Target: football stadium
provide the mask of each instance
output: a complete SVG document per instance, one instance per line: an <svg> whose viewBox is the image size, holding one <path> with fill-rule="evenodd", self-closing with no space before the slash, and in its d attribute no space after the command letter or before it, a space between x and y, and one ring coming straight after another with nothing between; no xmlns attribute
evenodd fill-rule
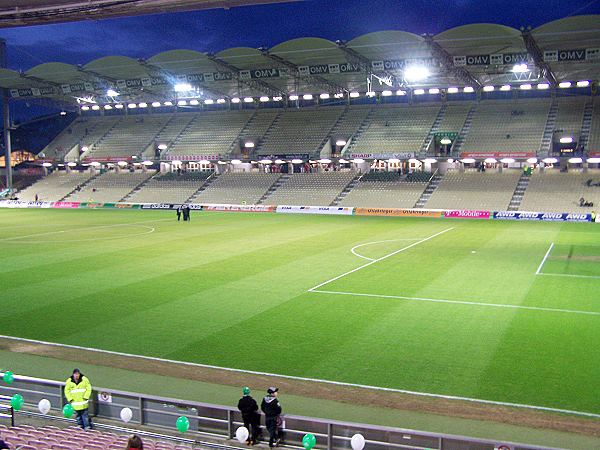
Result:
<svg viewBox="0 0 600 450"><path fill-rule="evenodd" d="M431 35L384 29L337 41L306 35L256 49L251 45L204 52L179 47L143 59L117 54L71 63L47 60L24 71L8 68L9 42L0 42L0 86L4 93L0 202L0 295L2 307L0 347L0 438L12 449L234 449L248 446L338 450L429 449L600 449L600 127L600 15L572 15L534 27L515 28L495 23L469 23ZM1 28L191 9L184 1L139 3L139 10L120 2L31 1L0 10ZM26 104L55 111L16 125L11 116ZM273 2L196 2L195 9Z"/></svg>

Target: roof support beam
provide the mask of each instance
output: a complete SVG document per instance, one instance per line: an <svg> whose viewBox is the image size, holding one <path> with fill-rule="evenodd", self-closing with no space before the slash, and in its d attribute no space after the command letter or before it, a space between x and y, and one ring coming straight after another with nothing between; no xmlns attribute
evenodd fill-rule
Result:
<svg viewBox="0 0 600 450"><path fill-rule="evenodd" d="M365 71L368 77L374 73L370 60L361 54L352 49L347 47L346 42L339 40L335 42L340 50L344 52L348 61L351 63L360 65ZM395 82L396 78L392 73L386 70L377 72L384 77L391 79L393 84Z"/></svg>
<svg viewBox="0 0 600 450"><path fill-rule="evenodd" d="M316 87L330 91L333 90L335 93L346 92L349 90L348 89L324 78L324 77L317 75L302 76L304 78ZM263 55L268 58L292 70L298 75L299 70L297 65L277 55L270 53L268 49L260 49Z"/></svg>
<svg viewBox="0 0 600 450"><path fill-rule="evenodd" d="M233 65L212 54L208 54L207 57L218 66L227 70L231 71L238 82L244 84L249 87L263 93L275 96L286 96L287 93L273 85L262 80L241 80L239 73L241 69Z"/></svg>
<svg viewBox="0 0 600 450"><path fill-rule="evenodd" d="M533 59L535 64L540 70L542 76L550 83L552 87L556 87L558 83L555 76L550 67L549 64L544 61L543 57L543 53L539 47L536 41L529 30L522 30L521 32L522 38L528 52Z"/></svg>
<svg viewBox="0 0 600 450"><path fill-rule="evenodd" d="M430 34L424 37L430 49L434 58L440 61L444 70L455 77L462 82L475 88L480 88L482 85L480 81L469 72L469 71L462 67L458 67L454 66L454 59L449 53L436 42L435 42Z"/></svg>

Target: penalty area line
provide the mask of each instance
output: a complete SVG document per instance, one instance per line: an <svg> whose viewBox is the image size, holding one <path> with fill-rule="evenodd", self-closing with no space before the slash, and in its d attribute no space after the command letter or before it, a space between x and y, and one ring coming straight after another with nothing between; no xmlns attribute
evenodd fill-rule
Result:
<svg viewBox="0 0 600 450"><path fill-rule="evenodd" d="M538 275L540 274L542 268L550 253L551 252L554 245L554 242L552 242L549 247L546 253L537 269L535 274Z"/></svg>
<svg viewBox="0 0 600 450"><path fill-rule="evenodd" d="M540 406L498 401L450 395L421 392L394 388L390 388L346 382L327 380L314 378L255 371L223 367L198 363L194 363L126 353L73 345L56 343L4 335L0 335L0 339L65 348L96 352L111 355L128 357L140 360L154 361L182 365L192 367L205 368L254 375L274 377L293 380L319 383L340 386L411 395L432 398L460 401L533 410L587 417L600 418L600 414L587 412ZM32 377L23 376L23 379L32 379ZM18 374L15 378L20 377Z"/></svg>
<svg viewBox="0 0 600 450"><path fill-rule="evenodd" d="M564 313L600 316L600 312L575 310L552 308L529 306L490 303L467 301L415 297L388 295L379 294L359 293L321 290L313 290L309 292L318 293L340 295L345 295L378 298L397 299L402 300L450 304L469 305L489 307L516 309Z"/></svg>

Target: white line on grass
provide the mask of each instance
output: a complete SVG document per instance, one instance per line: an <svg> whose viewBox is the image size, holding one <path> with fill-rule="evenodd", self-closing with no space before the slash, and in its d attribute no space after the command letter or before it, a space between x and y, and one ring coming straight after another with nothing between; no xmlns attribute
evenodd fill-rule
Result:
<svg viewBox="0 0 600 450"><path fill-rule="evenodd" d="M154 361L177 364L193 367L207 368L254 375L275 377L287 379L320 383L325 384L390 392L426 397L470 402L536 410L587 417L600 418L600 414L541 406L513 403L449 395L429 393L399 389L320 379L247 370L223 367L212 365L173 360L162 358L145 356L126 353L73 345L56 343L10 336L0 334L0 338L30 343L40 344L57 347L89 351L112 355L128 357L143 360Z"/></svg>
<svg viewBox="0 0 600 450"><path fill-rule="evenodd" d="M434 234L426 238L424 238L414 243L395 251L377 259L372 260L365 264L328 280L313 287L307 290L310 292L334 281L344 277L357 271L376 263L395 255L436 237L455 228L451 227L439 232Z"/></svg>
<svg viewBox="0 0 600 450"><path fill-rule="evenodd" d="M540 272L551 251L554 245L554 242L552 242L539 266L538 267L536 273L536 275L540 274Z"/></svg>
<svg viewBox="0 0 600 450"><path fill-rule="evenodd" d="M351 249L351 253L360 258L366 259L372 261L376 258L370 258L362 255L354 251L357 249L361 247L379 243L389 242L404 241L415 241L420 239L422 238L402 238L400 239L394 239L388 240L374 241L361 244L355 246Z"/></svg>
<svg viewBox="0 0 600 450"><path fill-rule="evenodd" d="M575 310L552 308L529 306L505 304L490 303L467 301L428 298L401 296L360 293L319 290L312 290L313 293L318 293L355 296L381 298L396 299L414 301L454 304L469 305L504 308L519 309L553 312L577 314L600 316L600 312Z"/></svg>
<svg viewBox="0 0 600 450"><path fill-rule="evenodd" d="M537 273L536 275L550 276L567 277L579 278L596 279L600 279L600 276L585 275L571 274L551 273Z"/></svg>

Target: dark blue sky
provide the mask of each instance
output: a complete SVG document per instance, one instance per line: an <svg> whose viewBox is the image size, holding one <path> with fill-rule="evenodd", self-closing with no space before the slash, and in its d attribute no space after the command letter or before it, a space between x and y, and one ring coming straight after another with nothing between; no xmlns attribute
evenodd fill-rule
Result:
<svg viewBox="0 0 600 450"><path fill-rule="evenodd" d="M7 40L10 68L26 70L42 62L57 61L76 64L84 64L99 57L114 54L126 55L136 58L146 58L162 51L179 48L216 52L234 46L269 47L292 38L314 36L334 40L339 39L348 40L365 33L390 29L409 31L415 33L437 33L453 27L470 23L491 22L517 27L530 25L534 27L550 21L571 15L600 14L600 0L446 0L401 1L397 0L308 0L303 2L234 8L229 10L215 10L144 16L96 21L90 21L0 30L0 37Z"/></svg>

